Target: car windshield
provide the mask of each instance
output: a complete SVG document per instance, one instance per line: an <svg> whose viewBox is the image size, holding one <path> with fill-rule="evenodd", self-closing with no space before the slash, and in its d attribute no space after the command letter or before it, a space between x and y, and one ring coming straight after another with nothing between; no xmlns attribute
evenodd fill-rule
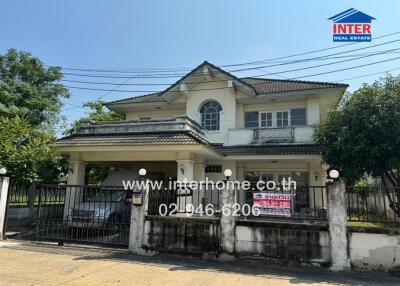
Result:
<svg viewBox="0 0 400 286"><path fill-rule="evenodd" d="M99 191L101 192L96 192L95 194L88 197L86 201L91 202L114 202L119 201L123 198L124 192L122 191Z"/></svg>

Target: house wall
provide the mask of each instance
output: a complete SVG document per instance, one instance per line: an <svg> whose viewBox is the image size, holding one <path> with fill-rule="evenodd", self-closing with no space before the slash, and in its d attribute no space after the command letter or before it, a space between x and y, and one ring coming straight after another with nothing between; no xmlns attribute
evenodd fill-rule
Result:
<svg viewBox="0 0 400 286"><path fill-rule="evenodd" d="M213 82L204 82L191 86L187 94L182 93L179 97L172 101L169 105L149 108L147 106L145 110L133 110L126 113L126 120L138 120L142 118L158 118L188 115L201 124L201 117L199 110L202 104L210 100L214 100L220 103L223 109L220 118L220 130L216 131L205 131L207 140L212 143L223 143L227 145L239 145L252 143L253 139L253 129L244 129L244 124L245 112L252 111L263 111L286 110L294 108L306 108L307 121L307 125L311 126L317 124L322 119L326 118L328 111L337 102L338 96L338 92L316 94L305 96L299 93L299 98L293 97L289 98L283 97L274 99L267 103L248 104L238 103L237 99L249 98L250 96L237 89L236 93L227 87L227 81L217 81ZM313 128L308 127L300 127L295 129L295 142L300 143L312 143ZM187 104L184 109L181 104Z"/></svg>
<svg viewBox="0 0 400 286"><path fill-rule="evenodd" d="M201 118L199 110L201 108L202 104L210 100L214 100L220 103L223 110L220 116L220 131L206 131L207 138L210 142L217 143L224 143L228 141L228 129L236 127L236 111L237 107L235 95L227 88L227 81L219 82L200 83L196 85L194 89L202 89L204 90L191 91L191 95L186 99L186 108L187 114L200 123L201 122ZM216 90L209 90L214 88Z"/></svg>
<svg viewBox="0 0 400 286"><path fill-rule="evenodd" d="M233 160L211 161L206 161L201 164L194 164L193 173L193 178L198 180L206 177L210 180L215 181L227 179L223 175L224 170L228 169L232 170L231 180L243 180L246 171L259 171L276 173L277 172L290 172L297 171L308 172L309 175L308 184L312 186L324 186L326 178L324 169L316 161L310 164L310 162L298 160L282 160L277 162L269 160L259 160L255 161L250 159L248 160ZM110 174L102 184L109 186L122 186L122 180L134 180L138 179L138 172L140 168L145 168L149 174L145 176L151 179L159 179L162 175L167 182L169 178L177 178L177 163L174 161L166 161L164 162L139 162L125 163L121 166L115 165L118 169ZM217 173L204 173L204 169L206 165L222 165L222 171Z"/></svg>
<svg viewBox="0 0 400 286"><path fill-rule="evenodd" d="M259 111L282 110L294 108L305 108L307 107L307 103L306 99L303 99L299 100L287 101L266 103L252 104L247 104L243 105L243 112L252 111ZM244 115L241 116L244 118Z"/></svg>
<svg viewBox="0 0 400 286"><path fill-rule="evenodd" d="M126 120L138 120L142 118L149 118L147 117L155 118L172 117L181 116L186 114L186 110L184 108L176 109L165 109L165 107L160 107L160 109L146 110L141 110L131 111L126 113Z"/></svg>
<svg viewBox="0 0 400 286"><path fill-rule="evenodd" d="M138 180L139 178L138 172L141 168L145 168L147 171L146 178L154 180L158 180L162 178L163 180L168 181L168 178L176 178L177 170L177 166L176 162L137 162L126 165L125 163L123 167L119 167L116 171L110 173L107 178L103 181L101 185L106 186L123 186L122 180Z"/></svg>

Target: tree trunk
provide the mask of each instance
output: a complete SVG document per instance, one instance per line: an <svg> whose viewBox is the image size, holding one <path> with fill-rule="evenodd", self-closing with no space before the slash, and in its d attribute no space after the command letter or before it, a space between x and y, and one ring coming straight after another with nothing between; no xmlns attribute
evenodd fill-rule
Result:
<svg viewBox="0 0 400 286"><path fill-rule="evenodd" d="M387 175L382 176L382 182L385 193L389 201L389 205L390 207L399 218L400 216L400 186L399 182L395 177L392 172L390 173L385 174ZM394 196L392 196L390 190L393 189L394 191ZM387 178L392 186L389 186L387 180L386 180Z"/></svg>

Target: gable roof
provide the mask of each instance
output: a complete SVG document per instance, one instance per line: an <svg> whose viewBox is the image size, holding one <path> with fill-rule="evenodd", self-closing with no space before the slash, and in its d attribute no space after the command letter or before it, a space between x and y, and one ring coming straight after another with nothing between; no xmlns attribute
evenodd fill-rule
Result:
<svg viewBox="0 0 400 286"><path fill-rule="evenodd" d="M163 91L149 94L112 101L105 103L106 106L110 106L120 104L150 103L157 102L168 102L163 95L167 93L191 76L193 76L201 67L207 66L230 78L245 87L251 90L256 95L299 91L319 89L330 88L345 88L349 85L336 83L311 81L287 80L263 78L249 77L239 78L228 72L206 61L205 61Z"/></svg>
<svg viewBox="0 0 400 286"><path fill-rule="evenodd" d="M245 82L241 79L230 73L206 61L203 62L203 63L196 67L195 68L180 79L165 90L161 93L163 94L166 93L181 83L186 79L193 75L201 68L206 66L211 67L211 68L216 70L222 74L237 81L243 85L246 86L251 89L255 92L254 88L249 84Z"/></svg>
<svg viewBox="0 0 400 286"><path fill-rule="evenodd" d="M328 20L332 20L336 23L371 23L372 20L376 20L375 18L364 13L353 8L350 8L350 9L335 15L329 18L328 19Z"/></svg>

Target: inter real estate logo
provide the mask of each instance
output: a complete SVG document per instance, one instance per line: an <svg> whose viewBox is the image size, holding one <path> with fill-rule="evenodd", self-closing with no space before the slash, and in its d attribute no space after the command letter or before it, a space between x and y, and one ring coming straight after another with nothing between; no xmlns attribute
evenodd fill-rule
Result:
<svg viewBox="0 0 400 286"><path fill-rule="evenodd" d="M352 8L333 16L328 19L333 21L333 42L370 42L372 38L371 35L371 22L376 19L364 13L353 8Z"/></svg>

